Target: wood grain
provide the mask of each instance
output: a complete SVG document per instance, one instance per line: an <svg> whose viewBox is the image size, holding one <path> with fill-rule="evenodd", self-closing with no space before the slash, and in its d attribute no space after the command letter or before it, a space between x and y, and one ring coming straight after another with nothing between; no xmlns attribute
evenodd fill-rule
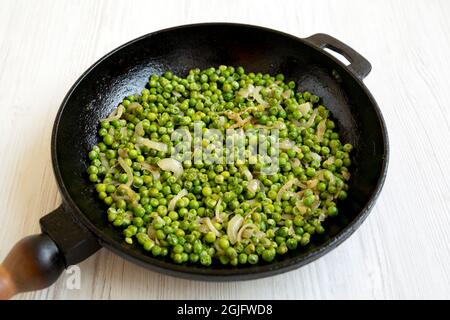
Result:
<svg viewBox="0 0 450 320"><path fill-rule="evenodd" d="M210 21L228 21L262 25L303 37L320 32L329 33L356 49L372 63L373 69L365 82L381 106L388 127L391 146L391 158L388 177L383 191L370 217L353 236L333 252L303 268L280 276L248 282L208 283L178 279L151 272L130 263L104 250L79 265L82 277L80 290L69 290L66 285L69 275L65 274L50 289L19 295L17 299L139 299L232 298L255 299L347 299L450 298L450 107L450 21L450 2L445 0L409 1L263 1L52 1L0 0L0 152L2 159L0 169L0 261L15 242L24 236L39 231L38 218L56 208L60 201L50 162L50 137L52 124L60 102L71 85L83 71L104 54L121 44L145 33L180 24Z"/></svg>

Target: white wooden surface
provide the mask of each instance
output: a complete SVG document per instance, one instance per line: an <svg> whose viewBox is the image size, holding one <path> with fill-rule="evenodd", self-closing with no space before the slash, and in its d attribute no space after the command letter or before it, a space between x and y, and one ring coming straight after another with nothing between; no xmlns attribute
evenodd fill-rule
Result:
<svg viewBox="0 0 450 320"><path fill-rule="evenodd" d="M161 299L172 298L319 299L450 298L450 21L450 2L445 0L409 1L236 1L52 1L0 0L0 259L4 258L13 243L26 235L39 232L38 219L61 203L50 163L50 137L52 124L59 105L67 90L83 71L104 54L123 43L146 33L172 26L189 23L212 21L242 22L270 27L303 37L319 32L329 33L355 48L372 63L373 70L365 81L381 107L389 130L391 149L389 172L384 189L371 215L357 232L341 246L324 257L301 269L279 276L250 282L210 283L182 280L150 272L103 250L79 265L81 269L81 290L68 290L66 284L69 275L63 274L56 284L47 290L19 295L17 299L110 299L140 298Z"/></svg>

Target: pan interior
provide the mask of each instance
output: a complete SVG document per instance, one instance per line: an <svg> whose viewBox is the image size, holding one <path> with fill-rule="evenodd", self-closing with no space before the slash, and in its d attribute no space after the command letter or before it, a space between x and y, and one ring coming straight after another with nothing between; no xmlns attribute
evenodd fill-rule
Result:
<svg viewBox="0 0 450 320"><path fill-rule="evenodd" d="M323 250L337 245L339 238L351 233L362 221L372 203L385 169L386 145L382 122L375 103L364 87L335 60L298 39L278 32L250 26L213 24L188 26L155 33L136 40L118 49L101 60L79 79L64 101L55 128L53 146L56 176L66 199L77 207L75 215L84 215L93 230L103 243L135 261L161 269L209 275L228 275L251 274L305 264L314 255L320 255ZM96 197L93 185L89 182L85 173L88 165L87 153L98 140L97 134L99 119L106 117L127 95L138 93L145 87L151 74L159 74L168 70L183 77L191 68L205 68L222 64L237 66L241 65L248 71L276 74L283 73L287 80L294 80L302 90L309 90L322 98L325 106L331 110L343 140L354 145L352 172L348 200L338 203L340 216L327 221L325 236L312 236L312 243L306 247L287 254L270 265L230 267L224 267L218 264L207 268L188 266L177 266L172 263L153 258L139 247L124 244L122 234L107 221L105 212L106 208Z"/></svg>

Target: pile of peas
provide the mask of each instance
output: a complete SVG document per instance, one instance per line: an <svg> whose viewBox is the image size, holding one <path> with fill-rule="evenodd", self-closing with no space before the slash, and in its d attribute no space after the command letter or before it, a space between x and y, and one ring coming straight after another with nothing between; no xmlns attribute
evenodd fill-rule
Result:
<svg viewBox="0 0 450 320"><path fill-rule="evenodd" d="M293 81L287 82L282 74L274 76L258 73L246 73L242 67L221 66L204 70L195 69L190 71L185 79L168 72L151 76L147 87L138 95L129 96L121 102L122 113L101 121L98 133L101 140L88 154L91 163L87 169L89 180L94 183L99 198L108 206L107 217L114 226L121 229L127 244L138 243L154 257L169 257L176 263L198 263L207 266L218 262L225 265L254 264L273 261L276 256L308 244L312 235L323 233L322 221L339 213L335 202L347 198L351 144L342 144L329 111L320 102L319 97L307 91L300 92ZM246 130L277 125L280 141L291 141L296 147L279 151L279 171L273 175L261 174L262 164L237 163L233 164L199 163L188 160L182 161L183 173L177 178L172 171L159 170L159 177L149 170L148 165L158 169L158 161L170 157L178 141L172 141L171 134L178 128L184 128L193 134L194 122L201 122L204 128L215 128L223 131L238 124L239 120L229 114L238 114L242 120L251 117L242 128ZM229 221L238 214L244 218L238 229L249 223L253 225L239 241L231 241L227 233ZM252 97L241 94L248 86L259 87L260 96L265 102L264 107ZM137 142L139 137L167 145L167 150L159 151ZM243 172L247 168L260 182L255 192L247 190L248 178ZM178 200L174 210L168 211L169 202L185 188L188 194ZM295 182L280 195L279 190L294 178ZM215 230L205 226L205 218L209 218ZM119 159L123 160L129 171L119 164ZM218 205L221 219L214 214ZM210 141L202 140L202 145L207 147Z"/></svg>

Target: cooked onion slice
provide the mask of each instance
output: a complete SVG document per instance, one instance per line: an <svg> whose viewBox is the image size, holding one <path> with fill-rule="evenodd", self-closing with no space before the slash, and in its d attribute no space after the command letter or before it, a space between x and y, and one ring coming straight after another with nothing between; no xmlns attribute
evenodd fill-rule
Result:
<svg viewBox="0 0 450 320"><path fill-rule="evenodd" d="M282 196L284 192L288 191L293 185L299 182L297 178L294 178L288 181L282 186L278 192L277 197L276 196L277 201L281 201Z"/></svg>
<svg viewBox="0 0 450 320"><path fill-rule="evenodd" d="M220 216L220 212L222 199L219 199L216 204L215 209L215 217L216 221L220 223L223 222Z"/></svg>
<svg viewBox="0 0 450 320"><path fill-rule="evenodd" d="M237 214L228 222L227 231L228 238L231 244L235 244L237 242L237 238L239 230L244 220L244 219L241 215Z"/></svg>
<svg viewBox="0 0 450 320"><path fill-rule="evenodd" d="M243 234L246 230L252 229L254 231L258 230L257 229L256 225L252 224L244 224L240 229L237 235L237 242L243 241L242 240Z"/></svg>
<svg viewBox="0 0 450 320"><path fill-rule="evenodd" d="M317 127L317 134L318 142L322 142L324 134L326 130L326 119L320 121Z"/></svg>
<svg viewBox="0 0 450 320"><path fill-rule="evenodd" d="M281 95L284 99L289 99L291 95L292 91L293 90L287 89L289 90L285 90Z"/></svg>
<svg viewBox="0 0 450 320"><path fill-rule="evenodd" d="M253 179L248 182L247 187L248 191L252 192L250 193L255 193L257 190L258 186L260 182L258 179Z"/></svg>
<svg viewBox="0 0 450 320"><path fill-rule="evenodd" d="M314 152L309 152L309 154L313 160L319 161L320 163L321 159L321 156L318 154Z"/></svg>
<svg viewBox="0 0 450 320"><path fill-rule="evenodd" d="M252 117L250 116L248 116L248 117L242 120L237 122L229 127L229 129L234 129L239 127L243 127L244 126L251 121Z"/></svg>
<svg viewBox="0 0 450 320"><path fill-rule="evenodd" d="M300 160L298 158L294 158L290 160L290 161L292 168L295 168L300 166L301 164Z"/></svg>
<svg viewBox="0 0 450 320"><path fill-rule="evenodd" d="M125 109L125 108L122 104L120 105L119 105L117 109L113 110L113 111L107 118L100 120L103 121L108 121L119 120L121 117Z"/></svg>
<svg viewBox="0 0 450 320"><path fill-rule="evenodd" d="M131 201L132 203L136 203L137 201L137 195L129 186L125 184L120 184L122 185L119 185L116 192L120 189L124 189L127 193L128 194L124 197L118 196L115 194L114 198L118 199L123 198L123 199Z"/></svg>
<svg viewBox="0 0 450 320"><path fill-rule="evenodd" d="M253 179L253 175L252 174L246 166L243 170L242 168L242 174L246 177L248 181L251 181Z"/></svg>
<svg viewBox="0 0 450 320"><path fill-rule="evenodd" d="M135 133L139 136L144 136L145 132L143 128L143 123L141 120L135 127Z"/></svg>
<svg viewBox="0 0 450 320"><path fill-rule="evenodd" d="M221 236L221 234L214 226L211 221L209 217L205 217L207 218L203 218L203 220L210 231L212 231L217 237Z"/></svg>
<svg viewBox="0 0 450 320"><path fill-rule="evenodd" d="M260 94L260 90L263 88L261 86L257 86L254 91L253 94L254 99L261 105L265 107L269 106L269 103L264 100Z"/></svg>
<svg viewBox="0 0 450 320"><path fill-rule="evenodd" d="M282 150L286 150L291 149L295 146L295 143L292 141L288 139L286 139L282 140L279 144L279 148Z"/></svg>
<svg viewBox="0 0 450 320"><path fill-rule="evenodd" d="M110 170L110 166L108 160L107 160L105 155L104 153L100 153L100 158L101 164L105 167L107 172L111 171Z"/></svg>
<svg viewBox="0 0 450 320"><path fill-rule="evenodd" d="M158 151L166 152L168 148L166 144L160 142L156 142L148 139L146 138L138 137L137 139L137 143L140 144L141 144L151 149L154 149Z"/></svg>
<svg viewBox="0 0 450 320"><path fill-rule="evenodd" d="M262 88L262 86L256 86L256 87L250 84L247 88L239 90L237 94L242 97L245 98L249 99L253 98L255 100L260 104L266 108L269 104L262 97L260 93L260 91Z"/></svg>
<svg viewBox="0 0 450 320"><path fill-rule="evenodd" d="M188 191L186 189L182 189L169 203L168 208L169 211L173 211L175 208L177 201L188 194Z"/></svg>
<svg viewBox="0 0 450 320"><path fill-rule="evenodd" d="M144 162L143 161L140 165L141 169L143 169L149 171L152 175L155 180L159 180L160 178L160 173L158 169L154 166L148 163Z"/></svg>
<svg viewBox="0 0 450 320"><path fill-rule="evenodd" d="M162 170L174 172L173 173L176 178L179 178L183 173L184 172L182 164L178 161L174 159L170 158L164 158L166 159L158 160L157 164Z"/></svg>
<svg viewBox="0 0 450 320"><path fill-rule="evenodd" d="M296 207L299 211L301 215L304 215L306 213L307 209L307 208L303 203L302 201L298 201L296 204Z"/></svg>
<svg viewBox="0 0 450 320"><path fill-rule="evenodd" d="M312 189L316 188L316 187L318 183L318 179L315 179L307 181L307 185L306 187L310 189Z"/></svg>
<svg viewBox="0 0 450 320"><path fill-rule="evenodd" d="M155 240L156 236L156 230L153 226L149 226L148 229L147 233L150 239ZM159 219L159 216L158 217Z"/></svg>
<svg viewBox="0 0 450 320"><path fill-rule="evenodd" d="M142 107L143 106L139 103L137 102L133 102L129 104L127 108L127 111L130 112L134 110L135 109L140 106Z"/></svg>
<svg viewBox="0 0 450 320"><path fill-rule="evenodd" d="M330 165L334 164L335 160L335 158L336 157L332 156L330 157L326 160L324 161L323 165Z"/></svg>
<svg viewBox="0 0 450 320"><path fill-rule="evenodd" d="M304 103L299 105L299 110L302 114L304 117L312 108L312 104L309 102Z"/></svg>
<svg viewBox="0 0 450 320"><path fill-rule="evenodd" d="M349 180L351 175L350 174L348 171L344 171L341 173L342 175L345 180Z"/></svg>
<svg viewBox="0 0 450 320"><path fill-rule="evenodd" d="M123 158L119 157L118 160L119 165L122 167L126 174L128 179L126 184L128 187L132 185L133 181L133 174L132 169L131 169Z"/></svg>

